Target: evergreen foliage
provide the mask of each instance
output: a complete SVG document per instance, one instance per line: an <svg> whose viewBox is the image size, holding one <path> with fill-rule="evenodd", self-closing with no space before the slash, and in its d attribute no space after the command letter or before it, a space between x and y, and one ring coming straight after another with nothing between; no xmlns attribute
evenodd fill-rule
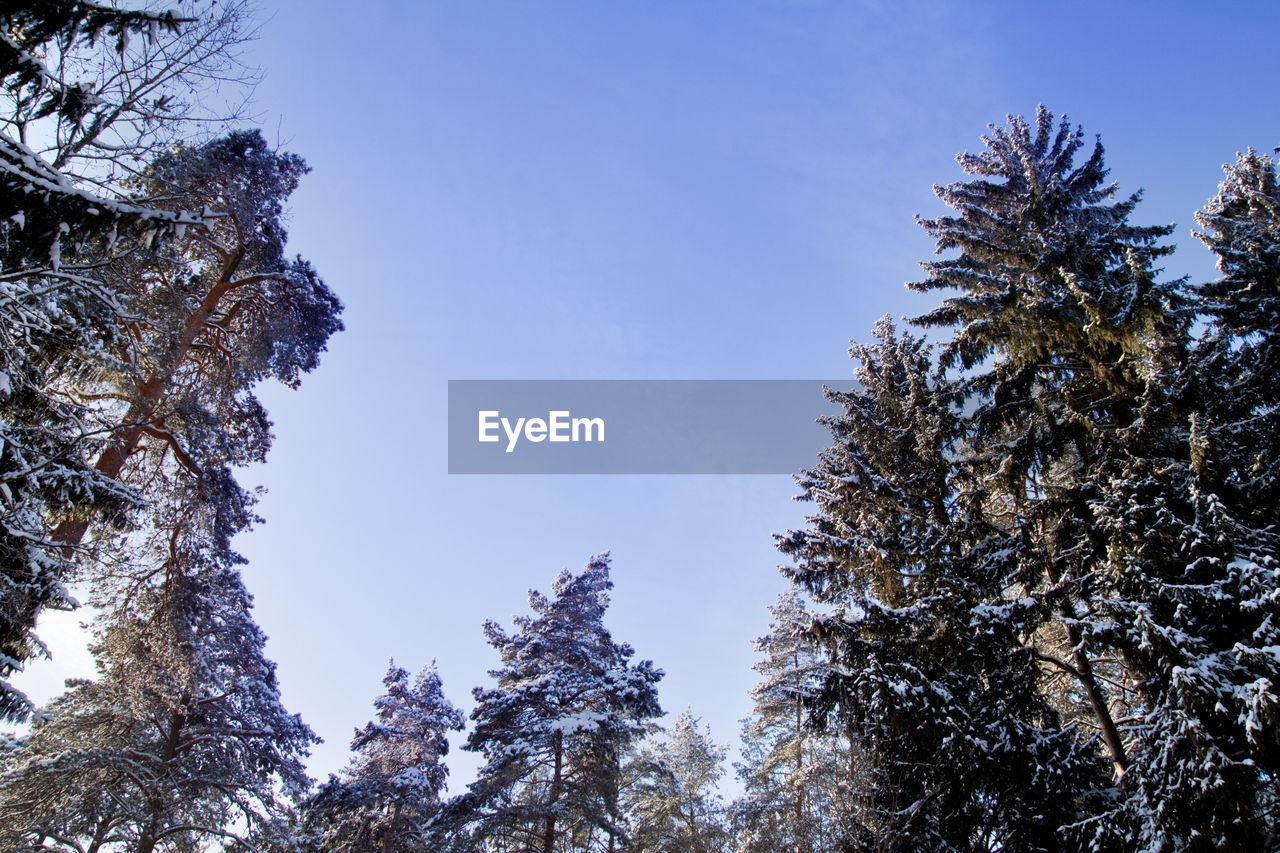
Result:
<svg viewBox="0 0 1280 853"><path fill-rule="evenodd" d="M956 387L932 369L929 349L918 339L897 333L887 320L876 326L877 344L853 347L861 389L831 395L846 407L828 423L839 440L823 454L821 466L801 477L805 497L819 504L810 529L790 532L779 544L798 564L790 573L825 609L814 616L809 634L827 653L829 668L809 702L819 722L833 715L859 752L858 805L842 843L862 850L1051 850L1056 829L1075 818L1078 797L1072 789L1099 772L1097 763L1038 692L1039 662L1026 641L1043 608L1033 598L1006 598L1006 575L1015 565L1006 532L980 516L986 500L951 469L961 438Z"/></svg>
<svg viewBox="0 0 1280 853"><path fill-rule="evenodd" d="M532 590L528 596L532 615L517 617L512 635L492 620L484 625L488 642L501 654L502 667L490 673L496 685L475 688L474 725L465 748L483 753L485 761L469 793L452 805L452 813L463 815L487 849L506 849L504 845L553 853L564 838L624 838L618 802L622 757L646 729L647 721L661 714L655 686L663 675L650 661L630 662L634 652L629 645L615 642L603 623L612 585L607 554L593 558L579 575L564 570L554 580L550 597Z"/></svg>
<svg viewBox="0 0 1280 853"><path fill-rule="evenodd" d="M723 853L729 839L725 810L716 786L723 773L728 747L713 741L709 727L699 727L699 719L686 708L658 742L646 742L628 764L627 774L631 779L623 795L624 807L629 820L631 849L657 853Z"/></svg>
<svg viewBox="0 0 1280 853"><path fill-rule="evenodd" d="M444 697L441 680L433 665L423 669L410 684L409 673L392 662L383 681L387 691L374 701L378 719L357 730L350 747L355 754L341 779L333 776L303 806L303 840L310 849L325 851L406 851L427 848L431 821L437 816L448 770L443 761L449 747L446 733L464 729L464 716Z"/></svg>
<svg viewBox="0 0 1280 853"><path fill-rule="evenodd" d="M287 800L301 795L310 782L300 761L317 738L304 723L281 706L274 665L264 655L265 636L251 618L251 602L235 564L241 560L225 546L209 509L194 508L189 523L174 531L163 583L141 588L129 610L121 609L100 619L94 651L99 678L71 682L22 745L7 756L0 784L0 823L5 849L84 851L125 847L137 853L163 849L196 849L210 842L228 843L276 830L285 821Z"/></svg>
<svg viewBox="0 0 1280 853"><path fill-rule="evenodd" d="M230 540L255 522L252 497L234 480L232 468L264 458L271 428L253 387L269 377L295 387L339 328L340 305L306 261L285 258L284 204L306 167L299 157L270 150L256 131L238 131L205 142L184 137L197 124L235 118L210 113L201 101L221 85L246 81L234 48L247 37L244 2L199 3L164 12L124 10L82 2L9 4L0 14L0 376L0 679L4 679L42 648L31 631L42 608L74 606L65 586L69 578L84 584L101 613L95 627L98 679L72 683L35 724L29 737L5 750L0 800L7 849L203 849L213 842L244 850L287 844L288 805L310 785L300 760L316 737L284 710ZM0 681L0 715L19 720L30 711L25 698Z"/></svg>
<svg viewBox="0 0 1280 853"><path fill-rule="evenodd" d="M737 850L747 853L778 851L813 853L835 849L851 832L859 808L854 791L866 789L860 752L834 719L818 727L806 708L817 696L830 673L826 655L808 633L813 618L801 597L793 591L782 594L770 609L772 617L768 633L756 642L764 658L753 667L762 677L753 692L754 713L743 722L741 762L735 765L744 790L732 809Z"/></svg>
<svg viewBox="0 0 1280 853"><path fill-rule="evenodd" d="M861 795L848 845L867 850L1276 850L1276 626L1280 621L1271 466L1276 445L1269 299L1277 280L1275 165L1252 152L1241 157L1200 219L1204 241L1219 254L1222 280L1193 289L1183 281L1160 281L1155 262L1172 248L1158 244L1171 228L1130 225L1138 195L1116 201L1099 142L1079 165L1082 134L1041 108L1033 124L1016 117L984 138L985 151L957 158L972 179L936 190L956 214L920 222L949 258L927 263L919 291L946 290L942 304L915 322L953 329L936 362L922 343L881 323L872 347L854 347L861 389L834 396L847 410L829 422L835 444L799 482L818 509L807 529L782 536L779 546L797 561L787 572L825 607L807 634L827 650L830 672L807 703L816 721L835 714L861 749L869 776L854 776ZM1198 310L1211 320L1210 333L1197 345L1191 335Z"/></svg>
<svg viewBox="0 0 1280 853"><path fill-rule="evenodd" d="M112 432L120 422L104 423L101 405L102 377L120 366L122 352L138 338L135 296L147 286L146 275L124 276L121 266L164 253L187 232L210 228L208 208L167 204L141 190L134 178L173 141L201 122L235 117L206 110L200 100L217 88L248 80L235 49L247 37L244 1L215 4L192 2L167 11L120 8L88 2L8 3L0 15L0 718L22 720L31 706L7 679L44 648L32 630L42 609L75 607L65 583L74 573L73 556L91 521L117 527L144 496L118 480L117 472L92 461L103 432Z"/></svg>
<svg viewBox="0 0 1280 853"><path fill-rule="evenodd" d="M77 82L59 78L44 61L60 45L80 45L102 58L120 49L118 42L132 31L145 40L177 26L172 15L67 2L6 4L0 15L0 719L23 720L30 711L29 701L7 681L29 659L45 650L33 631L37 615L46 607L67 609L75 605L64 584L71 572L69 556L51 534L53 520L70 513L90 514L105 521L119 522L122 512L137 504L138 494L94 470L87 460L89 426L81 409L60 393L67 383L83 380L118 334L123 307L116 294L94 277L96 262L118 245L154 239L195 218L186 212L161 211L94 192L25 145L30 122L46 120L68 127L82 123L95 94Z"/></svg>

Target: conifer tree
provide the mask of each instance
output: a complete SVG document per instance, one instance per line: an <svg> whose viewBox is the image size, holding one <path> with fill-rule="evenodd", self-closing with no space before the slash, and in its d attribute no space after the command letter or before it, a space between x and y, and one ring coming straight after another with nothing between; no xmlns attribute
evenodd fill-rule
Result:
<svg viewBox="0 0 1280 853"><path fill-rule="evenodd" d="M1273 280L1274 182L1262 157L1243 157L1201 219L1206 241L1220 254L1223 279L1199 289L1214 326L1191 358L1192 305L1184 281L1158 282L1164 229L1129 225L1138 196L1115 202L1099 143L1080 165L1081 133L1040 110L1033 126L1018 117L985 137L985 152L958 158L972 178L937 190L957 214L921 222L951 258L929 263L919 289L953 291L918 323L954 328L934 375L926 358L889 357L902 346L881 331L879 348L861 351L863 390L849 396L846 415L832 426L837 444L801 483L822 509L808 530L782 540L799 564L791 574L836 611L815 620L815 632L839 667L813 706L843 715L867 750L873 800L860 811L878 819L855 844L902 849L1277 850L1275 750L1277 582L1273 503L1265 460L1274 446L1268 376L1251 374L1270 357L1258 311ZM953 799L963 773L977 796L965 803ZM895 695L916 698L909 731ZM1098 770L1103 754L1113 765L1110 781ZM904 365L895 378L879 365ZM1018 777L1017 754L1032 775Z"/></svg>
<svg viewBox="0 0 1280 853"><path fill-rule="evenodd" d="M924 223L943 248L960 248L959 258L927 265L930 277L920 288L957 287L962 293L922 320L959 325L946 362L971 370L970 392L977 406L964 464L994 485L1013 508L1012 525L1026 531L1019 559L1025 568L1008 579L1055 608L1070 656L1037 655L1076 678L1119 776L1117 788L1089 801L1079 843L1147 850L1273 849L1275 773L1269 769L1276 660L1267 653L1276 621L1274 533L1249 521L1270 508L1264 488L1245 496L1232 482L1245 467L1215 422L1232 421L1203 403L1225 394L1262 413L1264 390L1241 381L1228 347L1211 343L1197 366L1220 365L1225 373L1189 371L1191 318L1184 281L1156 282L1155 259L1171 250L1155 244L1168 228L1135 228L1126 222L1138 197L1111 204L1114 185L1105 185L1101 146L1078 168L1071 161L1080 136L1041 110L1034 135L1020 119L990 135L983 155L961 157L962 166L984 179L949 186L940 195L961 214ZM1264 164L1245 158L1201 220L1223 261L1224 280L1203 289L1218 334L1236 334L1265 290L1268 195ZM1254 420L1249 446L1273 446L1274 430ZM1094 665L1100 655L1121 662L1121 676L1105 680ZM1239 350L1246 360L1267 357L1247 344Z"/></svg>
<svg viewBox="0 0 1280 853"><path fill-rule="evenodd" d="M190 212L161 211L85 184L27 145L28 137L53 138L51 130L37 131L30 124L82 128L87 114L107 104L92 87L51 70L48 60L60 50L75 49L95 57L99 67L123 61L121 43L134 35L138 44L152 43L175 33L179 25L172 13L113 8L91 3L7 3L0 11L0 719L22 720L31 708L25 697L7 682L10 675L44 650L33 629L40 610L75 606L64 585L73 567L51 531L58 517L70 513L90 514L103 521L118 522L124 511L137 504L138 494L91 469L87 444L93 428L81 409L62 393L67 384L90 375L119 336L124 309L116 293L96 279L96 265L117 247L162 238L180 224L199 222Z"/></svg>
<svg viewBox="0 0 1280 853"><path fill-rule="evenodd" d="M72 681L67 692L53 702L21 747L8 755L0 784L0 824L6 849L103 850L124 846L138 853L162 849L194 849L219 841L232 848L252 835L270 834L286 817L285 803L303 793L310 782L300 761L317 738L302 721L282 708L273 664L264 657L265 636L252 620L250 599L219 527L242 523L244 518L213 521L213 509L188 508L188 523L173 533L164 582L139 588L131 607L103 616L97 628L98 679Z"/></svg>
<svg viewBox="0 0 1280 853"><path fill-rule="evenodd" d="M1277 199L1274 164L1250 151L1229 168L1218 194L1198 217L1205 231L1200 237L1218 254L1221 279L1196 288L1211 326L1184 369L1168 369L1160 384L1173 400L1151 390L1142 398L1136 425L1127 436L1131 449L1095 507L1099 525L1108 537L1107 590L1097 609L1111 627L1105 634L1122 654L1140 699L1130 735L1131 767L1122 780L1123 796L1115 807L1087 825L1090 843L1109 841L1120 849L1161 850L1280 849L1280 837L1274 829L1280 804L1277 776L1280 661L1275 654L1280 607L1273 463L1276 450L1274 376L1267 374L1275 357L1273 320L1265 306L1275 298L1280 256L1275 247Z"/></svg>
<svg viewBox="0 0 1280 853"><path fill-rule="evenodd" d="M728 835L725 810L715 786L723 775L727 746L713 741L709 727L701 727L698 720L687 707L655 743L652 737L628 763L627 773L629 780L624 796L624 807L627 813L632 848L650 853L718 853L727 849Z"/></svg>
<svg viewBox="0 0 1280 853"><path fill-rule="evenodd" d="M1141 405L1162 406L1159 378L1185 358L1189 320L1182 281L1158 283L1153 263L1173 250L1157 243L1172 227L1139 227L1128 222L1141 194L1115 202L1116 184L1108 184L1101 142L1079 166L1074 157L1085 144L1081 132L1039 108L1034 128L1018 116L984 138L985 151L956 158L975 179L935 189L958 214L920 222L943 250L959 249L958 257L924 264L928 277L912 287L922 291L953 288L960 292L915 322L955 327L941 363L966 370L965 395L975 406L964 462L972 477L1010 509L1006 526L1020 534L1019 567L1006 581L1041 596L1059 611L1072 652L1065 667L1078 678L1118 776L1129 764L1114 713L1123 704L1094 673L1095 641L1087 635L1089 603L1105 595L1093 587L1109 546L1096 523L1092 507L1105 492L1115 464L1124 464Z"/></svg>
<svg viewBox="0 0 1280 853"><path fill-rule="evenodd" d="M1260 527L1280 521L1280 484L1276 463L1280 458L1280 343L1275 320L1280 309L1280 188L1274 159L1249 150L1228 167L1217 194L1196 217L1203 230L1196 235L1215 253L1221 277L1198 287L1200 309L1212 325L1197 354L1199 376L1207 382L1200 395L1206 419L1201 432L1210 433L1220 463L1222 486L1253 509L1250 515Z"/></svg>
<svg viewBox="0 0 1280 853"><path fill-rule="evenodd" d="M778 543L798 564L786 571L824 606L809 632L825 650L831 667L810 704L817 718L835 717L859 750L863 769L852 834L841 843L859 850L1052 850L1058 827L1076 817L1080 792L1098 772L1097 762L1038 692L1039 662L1027 639L1043 617L1043 607L1033 598L1007 596L1016 536L984 517L989 496L953 466L965 438L959 414L960 387L934 371L929 349L918 339L897 333L886 319L876 327L877 344L853 347L860 389L831 395L846 411L827 420L835 440L816 468L800 477L805 497L819 504L808 529L791 532Z"/></svg>
<svg viewBox="0 0 1280 853"><path fill-rule="evenodd" d="M43 648L32 629L42 608L75 606L64 585L73 572L72 555L90 521L118 526L142 496L93 462L102 430L113 431L119 422L104 425L102 415L102 376L128 361L126 352L141 332L133 298L147 282L104 274L104 267L162 252L173 238L209 227L214 210L163 202L140 191L135 177L172 143L200 127L200 135L237 115L237 108L213 106L225 96L234 104L237 86L251 81L252 73L239 62L238 48L250 35L245 1L176 0L174 9L126 8L89 2L7 3L0 11L0 523L0 718L22 719L30 706L6 679Z"/></svg>
<svg viewBox="0 0 1280 853"><path fill-rule="evenodd" d="M69 392L90 406L100 428L95 471L126 482L147 456L172 458L188 477L199 479L201 454L229 454L232 465L263 460L271 440L265 411L252 392L255 386L269 377L295 388L303 374L315 368L330 336L341 329L341 305L307 261L285 257L284 204L308 168L299 156L271 151L258 131L237 131L199 146L178 146L160 157L138 182L138 192L160 204L208 211L213 224L187 232L162 250L122 254L101 272L117 291L128 295L132 316L109 371ZM53 535L68 546L81 542L89 526L85 518L64 520Z"/></svg>
<svg viewBox="0 0 1280 853"><path fill-rule="evenodd" d="M842 735L838 722L816 726L808 708L830 674L826 656L809 632L812 617L800 596L793 591L782 594L770 609L772 617L768 633L757 641L757 650L765 656L753 667L763 678L753 691L753 714L743 721L743 761L735 766L745 789L733 808L738 850L745 852L788 851L815 853L836 848L839 839L848 834L857 806L853 796L861 770L856 747Z"/></svg>
<svg viewBox="0 0 1280 853"><path fill-rule="evenodd" d="M564 837L597 835L609 840L623 837L618 801L622 756L644 732L648 721L660 714L655 686L663 675L649 660L631 664L632 647L614 641L603 623L612 585L607 554L593 558L579 575L563 571L555 578L550 597L532 590L529 595L530 616L517 617L512 635L492 620L483 626L490 644L499 652L503 665L490 673L496 685L475 688L474 726L465 748L483 753L485 762L468 794L452 804L450 811L472 824L485 849L523 849L553 853Z"/></svg>
<svg viewBox="0 0 1280 853"><path fill-rule="evenodd" d="M426 848L430 823L437 815L448 770L442 760L448 751L447 733L464 728L464 716L444 697L441 680L433 664L424 668L410 684L408 672L391 662L383 682L387 691L374 701L378 719L357 730L351 746L355 754L341 778L333 776L304 805L303 839L311 848L323 851L406 851Z"/></svg>
<svg viewBox="0 0 1280 853"><path fill-rule="evenodd" d="M97 527L87 549L79 546L89 527L87 515L69 515L45 539L63 551L92 551L92 597L103 612L96 649L100 678L75 685L53 705L54 718L37 729L4 782L5 807L32 820L13 822L22 844L45 836L73 839L66 844L128 844L141 851L224 838L255 845L282 834L286 811L279 790L295 799L309 783L299 761L314 735L279 703L273 665L262 656L263 637L251 619L230 539L255 522L251 498L232 476L232 467L263 458L271 438L265 412L252 393L256 383L270 376L292 385L313 366L337 323L338 303L304 261L284 261L283 202L305 168L298 158L270 152L256 132L240 132L198 147L177 147L156 161L139 191L170 193L175 209L185 201L217 212L216 224L173 237L162 245L123 247L94 272L130 309L129 321L82 376L60 377L59 395L73 403L87 434L77 449L98 455L92 473L145 499L122 532Z"/></svg>

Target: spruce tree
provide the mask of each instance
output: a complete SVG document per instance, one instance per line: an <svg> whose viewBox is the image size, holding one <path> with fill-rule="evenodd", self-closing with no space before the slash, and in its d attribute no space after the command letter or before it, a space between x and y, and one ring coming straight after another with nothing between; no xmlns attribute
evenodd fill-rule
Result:
<svg viewBox="0 0 1280 853"><path fill-rule="evenodd" d="M1121 849L1164 850L1279 849L1277 772L1280 663L1275 654L1280 607L1273 463L1276 450L1273 318L1267 306L1274 301L1280 268L1274 164L1250 151L1230 167L1217 195L1197 218L1205 230L1200 236L1218 255L1222 278L1195 288L1210 328L1184 367L1166 369L1160 384L1170 392L1144 394L1135 427L1129 431L1130 455L1117 469L1096 509L1099 525L1108 538L1107 589L1097 608L1110 625L1106 634L1121 653L1140 699L1130 735L1131 767L1122 780L1123 796L1114 808L1086 826L1091 844L1108 840Z"/></svg>
<svg viewBox="0 0 1280 853"><path fill-rule="evenodd" d="M1141 409L1164 406L1160 377L1185 358L1189 320L1182 281L1158 282L1154 262L1173 249L1157 243L1172 226L1134 226L1128 222L1141 194L1116 201L1117 185L1109 183L1100 141L1081 165L1074 162L1085 141L1081 132L1039 108L1034 128L1018 116L983 138L987 150L957 158L974 179L935 190L959 215L921 221L941 251L959 249L957 257L924 264L929 277L914 286L917 290L954 289L960 292L915 322L955 327L941 362L966 370L965 394L975 409L964 462L972 477L1010 509L1007 526L1020 534L1019 569L1007 582L1035 592L1059 612L1071 652L1064 669L1077 677L1118 776L1128 765L1123 738L1115 720L1127 699L1114 693L1093 671L1098 641L1088 636L1090 603L1107 595L1094 587L1109 547L1092 509L1131 454L1132 427L1142 427Z"/></svg>
<svg viewBox="0 0 1280 853"><path fill-rule="evenodd" d="M1192 358L1192 308L1184 281L1160 281L1156 261L1171 250L1158 242L1170 229L1129 225L1138 195L1116 202L1099 143L1080 165L1081 133L1041 109L1033 126L1016 117L984 138L986 151L958 158L973 179L937 190L957 215L922 221L942 251L957 249L959 255L924 265L929 276L915 288L954 291L919 323L954 327L940 364L955 371L948 383L967 411L938 463L953 494L944 547L908 585L905 609L857 606L890 626L874 635L915 642L891 656L900 666L936 637L951 635L960 649L967 629L1003 643L1006 659L1036 661L1020 671L937 647L935 660L951 660L952 677L987 691L982 713L1036 727L1039 745L1071 736L1068 719L1090 724L1114 770L1109 783L1089 769L1089 742L1072 738L1060 769L1034 797L1057 803L1039 814L1053 834L1006 839L982 829L945 845L1037 850L1059 844L1094 850L1275 849L1274 697L1275 547L1265 483L1248 480L1272 442L1264 380L1236 360L1265 362L1265 330L1239 325L1265 291L1268 204L1264 163L1241 165L1201 221L1223 259L1224 280L1201 289L1216 325ZM946 594L927 603L929 633L916 632L903 619L929 577L943 581ZM1009 825L1003 794L990 793L974 803L985 827ZM865 533L884 529L864 514L846 538L874 553L895 553ZM797 577L823 595L829 588L802 547ZM939 753L943 765L980 774L983 757ZM893 441L864 427L851 443L861 454ZM914 539L934 523L918 513L903 526ZM952 720L975 705L949 689ZM835 550L819 536L793 544L817 544L816 555ZM907 502L897 498L878 510L886 519ZM828 493L846 481L828 476ZM978 737L974 743L1019 743ZM881 779L876 794L894 789Z"/></svg>
<svg viewBox="0 0 1280 853"><path fill-rule="evenodd" d="M1201 395L1206 420L1201 431L1210 434L1220 463L1222 485L1251 508L1250 516L1260 527L1280 521L1280 482L1276 464L1280 459L1280 340L1275 323L1280 309L1280 188L1274 159L1250 150L1228 166L1218 192L1196 218L1203 230L1196 235L1216 255L1220 278L1199 286L1200 310L1210 323L1210 331L1198 350L1198 374L1205 382Z"/></svg>
<svg viewBox="0 0 1280 853"><path fill-rule="evenodd" d="M859 751L862 769L852 830L842 845L866 850L1053 850L1057 828L1078 815L1080 793L1099 772L1097 759L1039 694L1040 664L1028 639L1044 618L1045 607L1032 597L1012 595L1009 578L1017 569L1016 533L986 517L991 496L954 464L967 438L959 411L961 388L934 369L929 348L911 335L898 336L887 319L876 327L877 344L853 348L860 388L830 394L846 411L826 420L835 440L815 469L800 476L805 498L818 503L808 528L782 537L779 547L797 562L785 571L823 606L808 632L827 654L829 670L809 703L815 722L836 719Z"/></svg>

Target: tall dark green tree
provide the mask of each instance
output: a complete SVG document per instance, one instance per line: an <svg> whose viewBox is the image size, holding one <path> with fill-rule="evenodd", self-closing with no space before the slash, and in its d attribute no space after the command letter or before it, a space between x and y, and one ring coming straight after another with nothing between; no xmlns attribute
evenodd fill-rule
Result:
<svg viewBox="0 0 1280 853"><path fill-rule="evenodd" d="M1249 150L1228 167L1217 194L1196 217L1203 230L1197 235L1216 256L1221 278L1199 286L1200 310L1210 322L1210 331L1198 351L1199 373L1207 383L1200 394L1207 419L1201 429L1211 436L1220 463L1227 467L1220 474L1222 485L1252 507L1251 515L1261 527L1280 520L1280 480L1275 463L1280 459L1280 342L1275 320L1280 306L1280 188L1274 159Z"/></svg>
<svg viewBox="0 0 1280 853"><path fill-rule="evenodd" d="M990 134L984 154L960 158L964 168L980 177L939 191L960 214L923 223L943 248L958 248L959 257L926 265L930 277L918 287L961 290L921 322L957 326L943 362L965 369L975 412L962 463L1012 506L1011 526L1023 532L1018 569L1005 582L1053 608L1070 654L1037 654L1075 679L1116 769L1117 785L1090 800L1076 843L1146 850L1272 849L1275 795L1265 710L1274 700L1275 657L1268 654L1275 601L1274 534L1247 522L1259 512L1248 506L1266 495L1224 488L1223 467L1241 469L1218 445L1208 400L1227 394L1257 395L1230 378L1237 373L1218 346L1221 382L1190 352L1193 311L1185 281L1159 282L1155 261L1170 249L1155 242L1170 229L1128 225L1137 196L1113 203L1099 144L1081 166L1074 165L1080 134L1040 110L1034 131L1018 118ZM1251 185L1244 167L1204 219L1226 247L1225 282L1202 289L1220 331L1241 316L1228 307L1243 278L1258 277L1265 259L1245 273L1238 263L1247 232L1230 226L1231 217L1267 206L1239 202ZM1257 420L1250 443L1260 448L1273 442L1273 429ZM1110 678L1099 672L1098 659L1119 661Z"/></svg>
<svg viewBox="0 0 1280 853"><path fill-rule="evenodd" d="M1028 638L1043 617L1044 606L1032 597L1010 597L1007 577L1017 566L1014 533L986 517L991 496L954 464L965 443L959 407L961 388L935 370L929 349L918 339L897 333L886 319L876 329L877 344L853 347L859 389L830 394L846 411L827 420L835 441L815 468L799 478L806 498L818 504L808 528L782 537L779 547L797 562L787 572L823 606L809 632L828 657L828 671L809 704L817 722L836 720L860 752L857 804L844 846L868 850L1053 850L1058 827L1078 817L1080 794L1100 772L1094 751L1063 724L1039 691L1040 664Z"/></svg>
<svg viewBox="0 0 1280 853"><path fill-rule="evenodd" d="M1273 464L1276 452L1274 319L1267 306L1275 301L1280 264L1274 163L1250 151L1230 167L1218 193L1199 216L1203 240L1217 253L1222 278L1195 288L1209 329L1182 370L1167 370L1163 386L1172 389L1172 405L1153 392L1145 395L1130 437L1131 455L1118 468L1097 508L1097 519L1108 540L1107 589L1098 609L1110 622L1109 636L1135 680L1139 701L1130 736L1130 766L1119 805L1092 824L1096 837L1111 838L1117 847L1157 850L1280 849L1276 826L1280 795L1277 778L1280 659L1276 657L1280 604Z"/></svg>
<svg viewBox="0 0 1280 853"><path fill-rule="evenodd" d="M1158 243L1171 229L1130 225L1138 195L1117 200L1098 143L1081 163L1082 133L1040 109L1033 124L1016 117L984 138L985 150L958 158L972 178L936 190L956 214L921 222L949 257L925 264L927 278L913 287L949 294L918 322L952 329L934 374L922 356L893 383L882 369L866 370L836 435L838 450L802 483L825 508L809 529L782 542L800 563L792 573L820 599L845 607L815 630L846 670L832 678L824 697L871 747L874 797L895 796L862 847L909 842L904 849L1275 850L1275 659L1276 545L1264 460L1275 443L1267 378L1253 373L1270 358L1258 307L1267 298L1274 228L1274 181L1261 157L1243 157L1201 219L1207 241L1220 255L1224 279L1198 289L1212 326L1204 345L1193 348L1194 294L1184 281L1162 281L1155 263L1172 249ZM1007 790L984 774L998 751L1021 755L1038 773ZM931 697L911 710L922 724L893 738L896 703L886 688ZM946 801L963 772L980 793L961 810ZM924 786L882 772L907 756ZM863 364L891 364L892 337L881 333L881 346ZM914 679L876 677L878 668L908 666ZM998 738L974 729L978 720L1005 727ZM938 808L951 809L943 822L917 821ZM957 738L979 748L970 755L954 751ZM1109 779L1097 769L1104 756L1113 767ZM1042 830L1002 836L1013 826Z"/></svg>
<svg viewBox="0 0 1280 853"><path fill-rule="evenodd" d="M1106 481L1130 455L1131 434L1143 405L1163 406L1161 380L1185 358L1189 321L1182 281L1158 283L1155 261L1173 250L1157 242L1172 226L1134 226L1128 222L1141 194L1116 201L1117 185L1108 182L1100 141L1079 165L1075 157L1086 144L1081 132L1041 107L1033 126L1018 116L984 137L985 151L956 158L974 179L935 189L957 214L920 222L937 241L938 251L959 250L955 257L924 264L928 277L913 288L958 290L915 323L955 329L942 354L942 365L965 370L964 397L975 408L964 451L968 476L1009 509L1005 526L1019 535L1018 564L1004 582L1034 592L1059 612L1071 652L1066 665L1079 682L1118 775L1128 766L1125 747L1114 717L1122 703L1094 673L1095 642L1089 635L1088 607L1098 598L1096 569L1106 561L1108 544L1091 509L1107 490Z"/></svg>

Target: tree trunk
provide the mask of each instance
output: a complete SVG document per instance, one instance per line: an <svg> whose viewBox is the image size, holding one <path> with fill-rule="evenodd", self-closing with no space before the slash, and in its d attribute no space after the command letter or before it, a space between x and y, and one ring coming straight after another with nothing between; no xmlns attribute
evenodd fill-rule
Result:
<svg viewBox="0 0 1280 853"><path fill-rule="evenodd" d="M1074 601L1068 598L1062 602L1061 611L1066 620L1065 627L1072 650L1072 659L1075 664L1073 673L1082 686L1099 727L1114 768L1115 778L1119 779L1128 767L1127 757L1122 741L1103 692L1098 685L1090 660L1084 646L1084 638L1075 622L1079 618ZM1046 568L1046 576L1053 585L1059 584L1060 577L1055 568Z"/></svg>
<svg viewBox="0 0 1280 853"><path fill-rule="evenodd" d="M135 853L153 853L158 842L161 821L162 805L158 800L159 793L153 792L148 798L148 819L146 827L141 831ZM162 748L160 757L162 766L168 766L176 756L182 728L185 722L185 716L180 712L175 711L172 717L171 726Z"/></svg>
<svg viewBox="0 0 1280 853"><path fill-rule="evenodd" d="M1120 778L1128 768L1128 762L1123 743L1104 696L1098 685L1092 669L1091 663L1083 647L1083 638L1077 626L1070 623L1067 627L1068 638L1074 650L1073 657L1080 682L1100 727L1103 739L1112 760L1116 779Z"/></svg>
<svg viewBox="0 0 1280 853"><path fill-rule="evenodd" d="M807 834L804 827L803 756L803 713L802 700L798 692L795 704L795 735L796 743L794 820L795 818L795 853L804 853L804 839ZM793 649L793 666L798 681L800 677L799 649Z"/></svg>
<svg viewBox="0 0 1280 853"><path fill-rule="evenodd" d="M170 349L163 372L150 376L137 388L137 396L130 405L113 439L99 457L94 467L96 471L117 480L128 458L136 449L166 394L173 378L185 362L199 334L216 311L223 297L245 282L237 282L232 279L244 255L245 247L241 246L229 256L220 273L218 282L206 295L198 307L186 320L181 334ZM69 548L80 544L90 524L87 519L64 520L55 530L52 539Z"/></svg>
<svg viewBox="0 0 1280 853"><path fill-rule="evenodd" d="M553 745L554 767L549 797L548 808L553 807L559 800L562 785L563 761L563 735L562 731L556 731L553 736ZM554 853L556 822L555 814L549 811L546 817L543 833L543 853Z"/></svg>
<svg viewBox="0 0 1280 853"><path fill-rule="evenodd" d="M389 832L385 834L380 845L383 853L392 853L393 849L392 842L400 837L399 827L400 823L401 808L401 804L398 800L394 805L391 820L391 828Z"/></svg>

